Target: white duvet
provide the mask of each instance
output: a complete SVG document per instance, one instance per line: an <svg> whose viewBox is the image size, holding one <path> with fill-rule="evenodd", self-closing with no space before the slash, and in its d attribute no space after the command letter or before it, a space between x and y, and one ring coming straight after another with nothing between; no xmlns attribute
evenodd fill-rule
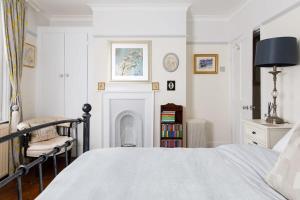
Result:
<svg viewBox="0 0 300 200"><path fill-rule="evenodd" d="M172 149L156 148L152 149L146 148L117 148L93 150L82 155L68 167L60 173L40 195L37 199L42 200L136 200L280 200L285 198L267 185L263 178L272 167L277 160L278 154L270 150L255 146L245 145L225 145L217 148L209 149Z"/></svg>

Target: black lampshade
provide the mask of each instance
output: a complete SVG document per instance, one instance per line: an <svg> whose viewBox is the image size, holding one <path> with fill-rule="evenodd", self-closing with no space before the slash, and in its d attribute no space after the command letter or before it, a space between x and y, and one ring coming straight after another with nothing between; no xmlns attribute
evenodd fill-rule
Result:
<svg viewBox="0 0 300 200"><path fill-rule="evenodd" d="M257 43L256 50L255 62L255 66L262 67L270 67L277 66L281 67L297 65L298 61L298 50L297 39L293 37L279 37L275 38L267 39L261 41Z"/></svg>

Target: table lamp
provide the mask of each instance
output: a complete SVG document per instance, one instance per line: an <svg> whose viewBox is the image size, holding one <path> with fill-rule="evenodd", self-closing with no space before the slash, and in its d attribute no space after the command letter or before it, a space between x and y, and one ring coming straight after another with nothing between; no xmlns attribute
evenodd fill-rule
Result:
<svg viewBox="0 0 300 200"><path fill-rule="evenodd" d="M276 101L278 96L277 85L276 86L277 79L277 75L282 72L277 70L277 67L285 67L297 65L298 61L298 50L297 39L293 37L279 37L273 38L263 40L257 43L256 49L255 62L255 66L260 67L271 67L274 69L268 73L273 74L273 81L274 87L272 92L273 102L271 106L272 110L272 114L266 118L267 123L274 123L279 124L284 123L284 120L277 115L277 105Z"/></svg>

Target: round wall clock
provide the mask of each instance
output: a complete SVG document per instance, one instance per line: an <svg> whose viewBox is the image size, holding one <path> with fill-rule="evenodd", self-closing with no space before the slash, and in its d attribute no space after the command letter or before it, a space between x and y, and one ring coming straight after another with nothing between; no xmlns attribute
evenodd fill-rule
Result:
<svg viewBox="0 0 300 200"><path fill-rule="evenodd" d="M172 72L176 71L179 65L179 60L178 56L174 53L169 53L165 55L163 61L163 65L166 71L171 72Z"/></svg>

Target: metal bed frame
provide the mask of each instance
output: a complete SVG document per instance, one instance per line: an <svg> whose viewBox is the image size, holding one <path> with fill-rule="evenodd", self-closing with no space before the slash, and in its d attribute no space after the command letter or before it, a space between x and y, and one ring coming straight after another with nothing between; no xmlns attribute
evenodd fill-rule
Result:
<svg viewBox="0 0 300 200"><path fill-rule="evenodd" d="M0 189L6 185L17 178L17 186L18 200L22 200L22 177L29 173L30 169L38 165L39 187L39 191L42 192L44 188L43 185L43 178L42 165L49 157L53 157L54 176L58 175L57 174L57 168L56 157L63 147L64 149L66 167L68 165L69 161L67 148L74 142L77 143L77 137L72 140L65 142L66 143L60 146L56 146L53 150L40 156L34 160L26 164L20 166L16 169L14 173L9 175L5 178L0 181ZM55 126L61 124L70 123L70 127L76 126L76 130L79 123L83 123L83 153L90 150L90 116L91 118L90 112L92 108L90 104L84 104L82 108L83 112L82 118L66 120L62 120L43 124L33 127L12 133L0 138L0 143L11 141L16 138L21 138L26 136L32 132L41 129L52 126Z"/></svg>

